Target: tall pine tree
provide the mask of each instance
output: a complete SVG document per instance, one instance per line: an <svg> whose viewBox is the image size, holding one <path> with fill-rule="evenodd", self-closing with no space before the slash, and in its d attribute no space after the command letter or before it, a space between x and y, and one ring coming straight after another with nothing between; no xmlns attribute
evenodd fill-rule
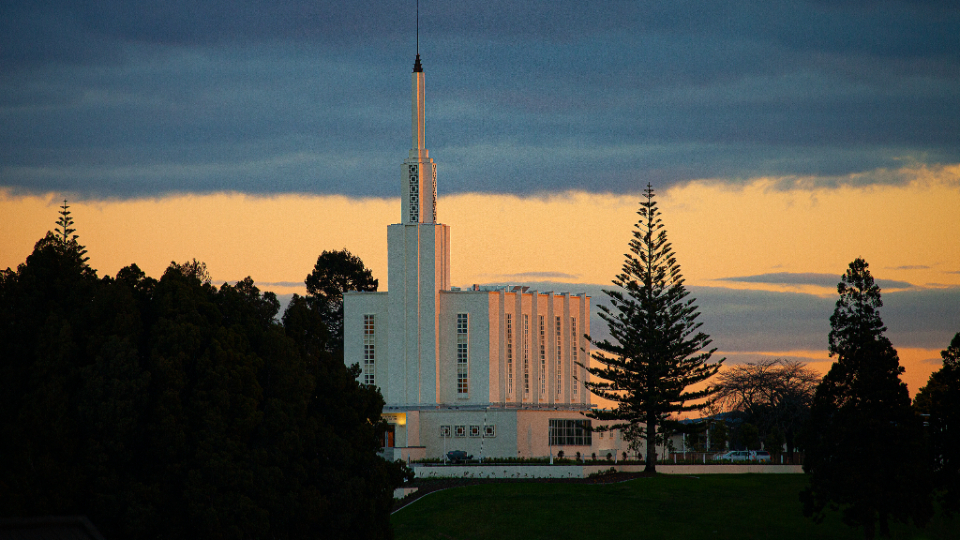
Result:
<svg viewBox="0 0 960 540"><path fill-rule="evenodd" d="M75 252L82 263L86 263L90 258L85 256L87 251L84 246L80 245L78 241L79 235L75 234L74 223L66 199L64 199L63 204L60 208L60 216L55 223L58 227L54 235L65 249L69 249Z"/></svg>
<svg viewBox="0 0 960 540"><path fill-rule="evenodd" d="M594 379L585 383L593 393L616 404L612 410L595 410L588 414L591 418L617 421L606 428L640 433L646 443L646 472L655 472L657 437L664 429L675 431L682 427L670 415L700 408L715 390L710 386L688 391L689 386L702 382L717 373L723 361L708 362L716 349L706 350L711 342L709 336L699 330L702 324L696 321L699 313L687 290L657 207L652 186L648 185L638 214L640 219L635 228L621 273L612 281L619 289L606 291L612 307L599 306L600 316L607 323L614 342L607 340L591 342L600 351L592 356L596 366L587 369Z"/></svg>
<svg viewBox="0 0 960 540"><path fill-rule="evenodd" d="M873 538L878 529L882 536L889 536L890 518L903 522L911 519L918 525L924 524L932 514L930 499L931 479L925 463L920 419L911 408L907 386L899 379L903 371L896 350L883 334L886 330L878 311L882 304L880 292L863 259L858 258L850 264L838 287L839 298L830 321L829 350L837 359L816 390L810 420L805 431L805 469L811 484L801 494L805 514L820 522L825 508L840 509L845 524L863 527L866 538Z"/></svg>

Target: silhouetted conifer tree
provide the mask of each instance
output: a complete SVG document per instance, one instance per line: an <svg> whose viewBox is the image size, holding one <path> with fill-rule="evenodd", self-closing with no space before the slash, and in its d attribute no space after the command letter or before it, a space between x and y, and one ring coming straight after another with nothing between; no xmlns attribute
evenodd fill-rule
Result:
<svg viewBox="0 0 960 540"><path fill-rule="evenodd" d="M810 485L801 495L805 514L821 522L825 508L839 509L846 524L863 527L866 538L873 538L876 532L889 537L889 519L905 522L911 519L918 525L924 525L932 515L930 474L925 460L920 419L911 408L907 387L899 378L904 370L891 343L883 334L886 330L877 311L882 305L880 291L862 258L852 262L838 286L839 298L830 321L829 352L838 358L817 388L804 438L806 455L803 469L809 474Z"/></svg>
<svg viewBox="0 0 960 540"><path fill-rule="evenodd" d="M591 418L618 421L608 428L640 433L646 442L646 472L656 472L656 443L661 430L678 431L683 426L671 418L671 414L700 409L715 390L710 386L690 391L688 387L705 380L717 373L723 361L708 363L715 349L705 350L711 343L709 336L699 330L698 311L687 290L657 207L652 186L648 185L639 212L640 220L636 225L621 273L612 281L619 289L605 291L613 307L599 306L600 316L608 325L613 340L591 341L600 352L593 354L594 366L588 369L594 379L585 386L595 394L616 404L613 410L595 410L588 414Z"/></svg>
<svg viewBox="0 0 960 540"><path fill-rule="evenodd" d="M60 218L55 222L59 229L56 229L56 236L64 247L69 247L77 253L84 263L88 261L89 257L85 257L86 252L86 248L78 243L79 236L73 233L77 231L73 227L74 223L66 199L64 199L63 204L60 208Z"/></svg>

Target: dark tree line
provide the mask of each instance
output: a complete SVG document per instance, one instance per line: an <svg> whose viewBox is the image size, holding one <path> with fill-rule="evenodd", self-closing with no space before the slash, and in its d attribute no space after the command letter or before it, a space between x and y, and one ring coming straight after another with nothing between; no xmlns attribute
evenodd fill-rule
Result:
<svg viewBox="0 0 960 540"><path fill-rule="evenodd" d="M109 538L388 538L392 492L405 475L403 467L377 457L384 425L380 417L383 401L377 390L357 384L357 370L345 367L322 313L303 299L291 303L278 324L279 303L273 293L262 293L250 279L214 287L202 262L172 263L158 280L147 276L134 264L102 279L89 267L64 204L58 230L41 239L23 264L0 273L0 511L4 517L84 514Z"/></svg>
<svg viewBox="0 0 960 540"><path fill-rule="evenodd" d="M917 392L914 401L914 407L926 420L930 448L929 459L934 472L935 487L942 507L946 512L955 513L960 511L960 331L952 339L948 347L941 352L943 363L942 367L931 375L926 385Z"/></svg>

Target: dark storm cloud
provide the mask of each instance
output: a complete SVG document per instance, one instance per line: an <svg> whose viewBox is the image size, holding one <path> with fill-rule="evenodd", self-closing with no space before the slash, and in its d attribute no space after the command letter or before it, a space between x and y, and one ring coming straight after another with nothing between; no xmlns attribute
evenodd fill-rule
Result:
<svg viewBox="0 0 960 540"><path fill-rule="evenodd" d="M948 2L444 2L422 1L420 47L427 76L427 142L440 167L440 193L472 191L530 193L568 189L633 193L648 180L660 186L697 178L727 178L734 182L757 175L781 176L786 187L815 178L822 185L905 182L896 172L848 176L873 169L960 162L960 10ZM255 193L297 192L395 196L398 167L409 145L409 77L414 47L414 1L272 2L194 0L155 3L101 2L8 2L0 6L0 185L19 191L57 191L100 197L231 190Z"/></svg>

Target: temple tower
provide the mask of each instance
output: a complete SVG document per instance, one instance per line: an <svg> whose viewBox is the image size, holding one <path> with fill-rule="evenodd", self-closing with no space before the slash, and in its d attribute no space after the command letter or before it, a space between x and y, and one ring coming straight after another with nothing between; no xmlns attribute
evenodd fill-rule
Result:
<svg viewBox="0 0 960 540"><path fill-rule="evenodd" d="M440 374L439 365L439 290L450 290L449 227L437 222L437 169L425 145L425 101L424 74L418 53L412 75L412 146L401 170L401 222L388 227L389 357L391 366L403 366L402 370L390 370L387 383L390 395L400 397L396 401L411 406L436 404Z"/></svg>

